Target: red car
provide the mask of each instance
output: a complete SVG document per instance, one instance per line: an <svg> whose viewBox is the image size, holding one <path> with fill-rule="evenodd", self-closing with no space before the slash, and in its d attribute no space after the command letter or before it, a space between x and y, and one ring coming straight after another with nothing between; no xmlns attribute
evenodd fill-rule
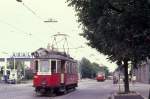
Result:
<svg viewBox="0 0 150 99"><path fill-rule="evenodd" d="M35 73L33 81L33 85L35 88L36 93L45 94L50 94L56 92L64 92L64 93L68 90L72 88L73 88L77 87L78 83L78 78L77 65L77 61L76 61L72 58L71 57L64 53L53 51L48 51L47 49L41 48L31 54L34 56L34 60L33 62L35 69Z"/></svg>
<svg viewBox="0 0 150 99"><path fill-rule="evenodd" d="M102 74L98 74L96 78L97 81L104 81L105 80L105 76Z"/></svg>

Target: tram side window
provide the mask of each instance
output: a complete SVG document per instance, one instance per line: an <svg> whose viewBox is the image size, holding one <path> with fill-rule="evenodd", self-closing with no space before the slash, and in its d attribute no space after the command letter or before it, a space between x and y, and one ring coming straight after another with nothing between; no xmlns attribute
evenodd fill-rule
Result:
<svg viewBox="0 0 150 99"><path fill-rule="evenodd" d="M77 64L73 63L74 73L75 75L76 71L76 65Z"/></svg>
<svg viewBox="0 0 150 99"><path fill-rule="evenodd" d="M72 65L69 61L68 63L68 73L71 74L72 74Z"/></svg>
<svg viewBox="0 0 150 99"><path fill-rule="evenodd" d="M70 74L72 74L72 63L70 63Z"/></svg>
<svg viewBox="0 0 150 99"><path fill-rule="evenodd" d="M65 66L65 73L68 73L68 65L66 61Z"/></svg>
<svg viewBox="0 0 150 99"><path fill-rule="evenodd" d="M69 68L70 70L69 63L70 62L67 62L66 65L67 73L69 73Z"/></svg>
<svg viewBox="0 0 150 99"><path fill-rule="evenodd" d="M75 62L74 67L75 68L74 71L75 73L79 73L78 72L77 64Z"/></svg>
<svg viewBox="0 0 150 99"><path fill-rule="evenodd" d="M70 75L70 63L68 61L68 72Z"/></svg>
<svg viewBox="0 0 150 99"><path fill-rule="evenodd" d="M72 65L72 73L75 74L75 66L73 62Z"/></svg>
<svg viewBox="0 0 150 99"><path fill-rule="evenodd" d="M36 59L35 64L35 72L39 71L38 70L38 61Z"/></svg>
<svg viewBox="0 0 150 99"><path fill-rule="evenodd" d="M51 71L52 73L56 73L56 62L57 61L53 60L51 62Z"/></svg>
<svg viewBox="0 0 150 99"><path fill-rule="evenodd" d="M57 73L60 73L61 71L61 61L57 61Z"/></svg>

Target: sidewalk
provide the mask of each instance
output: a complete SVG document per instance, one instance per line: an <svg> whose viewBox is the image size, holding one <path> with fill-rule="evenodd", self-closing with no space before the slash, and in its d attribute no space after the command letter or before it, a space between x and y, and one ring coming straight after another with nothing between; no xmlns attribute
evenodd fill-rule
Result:
<svg viewBox="0 0 150 99"><path fill-rule="evenodd" d="M148 98L149 94L150 86L150 84L141 83L139 82L135 82L135 84L130 83L129 87L130 85L130 91L134 91L141 94L143 96L147 98ZM124 91L124 84L122 83L121 82L120 87L121 91ZM117 88L119 89L119 84L117 84Z"/></svg>
<svg viewBox="0 0 150 99"><path fill-rule="evenodd" d="M27 86L32 86L32 80L27 80L25 81L20 82L22 83L12 84L4 83L2 80L0 83L0 89L7 88L12 87L10 88L14 87Z"/></svg>
<svg viewBox="0 0 150 99"><path fill-rule="evenodd" d="M31 83L34 81L32 80L23 80L23 82L22 80L20 84L24 84Z"/></svg>
<svg viewBox="0 0 150 99"><path fill-rule="evenodd" d="M131 86L132 90L134 90L138 92L145 97L148 98L149 94L150 86L150 84L147 84L136 82L136 84L131 85L132 87Z"/></svg>

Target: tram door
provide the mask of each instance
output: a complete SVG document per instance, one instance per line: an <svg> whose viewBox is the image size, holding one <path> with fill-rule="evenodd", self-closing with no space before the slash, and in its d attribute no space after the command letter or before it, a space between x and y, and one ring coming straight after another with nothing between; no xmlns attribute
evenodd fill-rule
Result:
<svg viewBox="0 0 150 99"><path fill-rule="evenodd" d="M61 84L64 84L64 80L65 68L65 61L63 59L61 62Z"/></svg>

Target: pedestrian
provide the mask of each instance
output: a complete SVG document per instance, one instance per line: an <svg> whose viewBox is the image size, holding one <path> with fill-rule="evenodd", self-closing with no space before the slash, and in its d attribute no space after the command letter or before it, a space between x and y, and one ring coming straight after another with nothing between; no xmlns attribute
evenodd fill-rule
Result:
<svg viewBox="0 0 150 99"><path fill-rule="evenodd" d="M132 84L135 84L136 80L136 76L134 74L132 77Z"/></svg>
<svg viewBox="0 0 150 99"><path fill-rule="evenodd" d="M117 77L115 75L113 78L113 84L117 84L118 82Z"/></svg>

